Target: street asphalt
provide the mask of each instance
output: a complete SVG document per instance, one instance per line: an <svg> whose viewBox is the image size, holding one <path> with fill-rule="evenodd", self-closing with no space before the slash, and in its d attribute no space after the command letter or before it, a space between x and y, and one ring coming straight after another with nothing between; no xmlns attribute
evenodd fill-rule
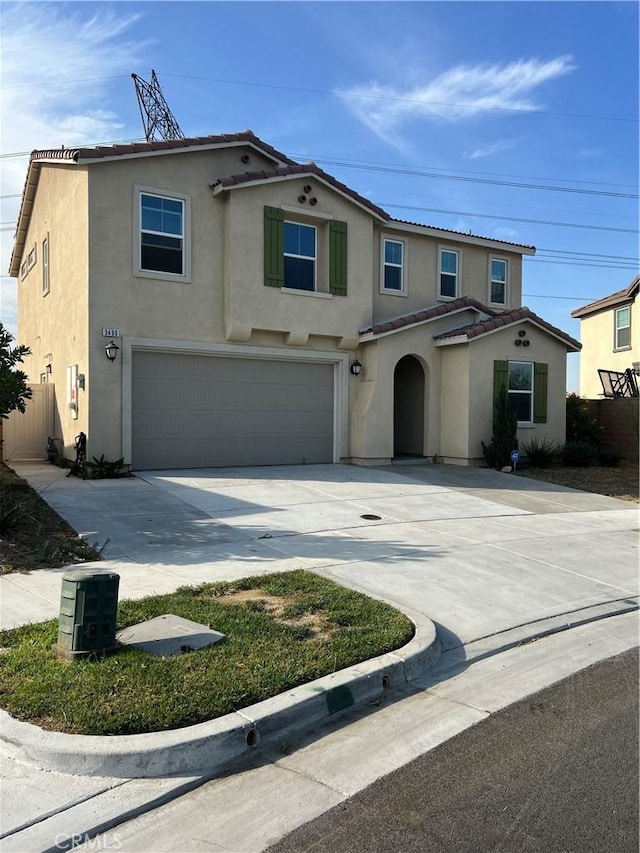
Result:
<svg viewBox="0 0 640 853"><path fill-rule="evenodd" d="M487 470L434 465L363 468L341 465L151 472L116 481L80 481L47 464L24 463L14 466L81 535L105 549L100 569L119 573L121 599L170 591L182 585L297 568L310 569L396 606L421 625L435 625L443 652L439 662L422 668L374 711L357 707L337 720L317 720L286 740L285 753L273 754L273 742L261 745L247 765L214 780L200 770L152 779L38 771L36 753L27 764L18 744L3 741L2 851L66 849L87 833L116 849L144 851L258 851L375 781L498 710L590 664L638 645L638 508L634 504ZM61 575L67 568L0 577L0 615L3 628L57 616Z"/></svg>

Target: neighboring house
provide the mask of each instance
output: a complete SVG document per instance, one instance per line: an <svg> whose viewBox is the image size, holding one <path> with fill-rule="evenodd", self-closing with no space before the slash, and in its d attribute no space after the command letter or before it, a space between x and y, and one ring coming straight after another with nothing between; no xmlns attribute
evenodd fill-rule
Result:
<svg viewBox="0 0 640 853"><path fill-rule="evenodd" d="M312 164L297 164L249 132L174 141L32 152L10 269L19 280L19 340L33 350L27 368L33 381L55 382L56 434L72 458L74 437L82 430L88 437L88 456L122 457L136 469L333 462L386 463L401 455L433 457L464 465L482 462L481 442L491 438L494 389L506 382L518 414L520 439L565 440L565 354L579 350L581 344L521 305L523 255L534 255L533 247L398 220ZM113 362L104 353L112 340L119 347Z"/></svg>
<svg viewBox="0 0 640 853"><path fill-rule="evenodd" d="M598 373L599 369L622 373L640 361L640 316L636 300L640 286L640 276L637 276L628 287L573 311L571 316L580 319L582 349L580 359L580 395L593 400L603 395L603 388Z"/></svg>

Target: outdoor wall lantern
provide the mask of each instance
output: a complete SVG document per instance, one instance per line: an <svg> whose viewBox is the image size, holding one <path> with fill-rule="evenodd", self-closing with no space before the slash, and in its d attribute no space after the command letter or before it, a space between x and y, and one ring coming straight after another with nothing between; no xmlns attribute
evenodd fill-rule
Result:
<svg viewBox="0 0 640 853"><path fill-rule="evenodd" d="M362 370L362 364L356 359L351 363L350 368L350 373L355 376L359 376Z"/></svg>
<svg viewBox="0 0 640 853"><path fill-rule="evenodd" d="M105 348L106 357L110 362L114 362L117 356L119 348L112 339L109 344Z"/></svg>
<svg viewBox="0 0 640 853"><path fill-rule="evenodd" d="M50 363L45 366L45 370L48 375L50 375L52 372L52 366Z"/></svg>

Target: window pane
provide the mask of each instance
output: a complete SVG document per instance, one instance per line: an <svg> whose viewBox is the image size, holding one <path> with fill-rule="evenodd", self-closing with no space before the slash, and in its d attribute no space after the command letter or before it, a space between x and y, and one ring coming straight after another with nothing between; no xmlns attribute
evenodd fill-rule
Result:
<svg viewBox="0 0 640 853"><path fill-rule="evenodd" d="M516 416L518 422L531 422L531 403L532 395L529 393L509 393L508 395L511 406Z"/></svg>
<svg viewBox="0 0 640 853"><path fill-rule="evenodd" d="M442 251L441 254L441 269L443 273L457 274L457 264L458 256L456 252Z"/></svg>
<svg viewBox="0 0 640 853"><path fill-rule="evenodd" d="M506 283L506 262L499 260L491 260L491 281L501 282Z"/></svg>
<svg viewBox="0 0 640 853"><path fill-rule="evenodd" d="M315 228L311 226L307 226L289 222L284 222L284 250L285 254L301 255L308 257L315 258Z"/></svg>
<svg viewBox="0 0 640 853"><path fill-rule="evenodd" d="M441 274L441 281L440 292L442 296L451 297L456 297L456 277L448 274Z"/></svg>
<svg viewBox="0 0 640 853"><path fill-rule="evenodd" d="M162 231L162 211L150 210L144 207L142 209L142 229L149 231Z"/></svg>
<svg viewBox="0 0 640 853"><path fill-rule="evenodd" d="M385 240L384 255L385 263L400 265L403 263L403 244L400 242Z"/></svg>
<svg viewBox="0 0 640 853"><path fill-rule="evenodd" d="M170 237L143 233L141 241L141 269L178 274L183 274L183 263L182 240Z"/></svg>
<svg viewBox="0 0 640 853"><path fill-rule="evenodd" d="M400 267L396 266L385 266L384 273L384 289L400 291L402 284L402 272Z"/></svg>
<svg viewBox="0 0 640 853"><path fill-rule="evenodd" d="M182 235L182 215L180 214L164 212L162 218L162 226L161 230L166 233L178 235Z"/></svg>
<svg viewBox="0 0 640 853"><path fill-rule="evenodd" d="M315 291L315 261L286 256L284 258L284 287L309 291Z"/></svg>
<svg viewBox="0 0 640 853"><path fill-rule="evenodd" d="M622 328L617 330L616 337L616 347L618 348L629 347L631 343L630 334L630 327L627 326L626 328Z"/></svg>
<svg viewBox="0 0 640 853"><path fill-rule="evenodd" d="M531 391L533 386L533 365L530 363L509 362L509 378L508 391Z"/></svg>
<svg viewBox="0 0 640 853"><path fill-rule="evenodd" d="M162 207L162 200L160 197L143 194L141 198L142 198L142 204L143 208L160 210Z"/></svg>
<svg viewBox="0 0 640 853"><path fill-rule="evenodd" d="M490 300L492 303L503 304L505 303L505 285L503 284L492 282L491 285L491 289Z"/></svg>
<svg viewBox="0 0 640 853"><path fill-rule="evenodd" d="M618 329L625 327L630 325L629 321L630 319L629 308L627 307L616 310L616 325Z"/></svg>

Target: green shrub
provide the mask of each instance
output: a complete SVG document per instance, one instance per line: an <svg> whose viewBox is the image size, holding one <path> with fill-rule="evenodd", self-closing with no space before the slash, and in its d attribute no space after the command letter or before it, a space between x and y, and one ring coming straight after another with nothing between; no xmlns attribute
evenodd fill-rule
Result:
<svg viewBox="0 0 640 853"><path fill-rule="evenodd" d="M86 461L85 466L90 479L102 479L115 478L119 477L122 473L124 458L122 457L116 460L110 460L105 458L104 453L98 458L94 456L92 462Z"/></svg>
<svg viewBox="0 0 640 853"><path fill-rule="evenodd" d="M16 529L22 526L27 522L35 522L31 514L32 504L28 497L24 497L24 491L18 487L14 489L3 490L0 494L0 531L5 532Z"/></svg>
<svg viewBox="0 0 640 853"><path fill-rule="evenodd" d="M511 452L517 448L517 420L510 403L506 386L501 386L494 404L492 435L489 445L481 442L484 456L488 467L499 469L511 465Z"/></svg>
<svg viewBox="0 0 640 853"><path fill-rule="evenodd" d="M554 442L546 438L539 440L534 437L531 441L523 444L523 450L530 464L535 467L542 468L548 468L553 463L558 452L558 447Z"/></svg>
<svg viewBox="0 0 640 853"><path fill-rule="evenodd" d="M588 467L595 461L597 450L594 445L586 441L572 441L567 443L563 446L562 453L562 458L565 464L574 467Z"/></svg>
<svg viewBox="0 0 640 853"><path fill-rule="evenodd" d="M615 448L609 447L607 448L602 448L598 451L597 458L598 464L605 467L618 467L623 455Z"/></svg>
<svg viewBox="0 0 640 853"><path fill-rule="evenodd" d="M593 414L588 401L574 393L570 393L566 399L566 443L586 442L595 446L599 446L601 430L597 419Z"/></svg>

